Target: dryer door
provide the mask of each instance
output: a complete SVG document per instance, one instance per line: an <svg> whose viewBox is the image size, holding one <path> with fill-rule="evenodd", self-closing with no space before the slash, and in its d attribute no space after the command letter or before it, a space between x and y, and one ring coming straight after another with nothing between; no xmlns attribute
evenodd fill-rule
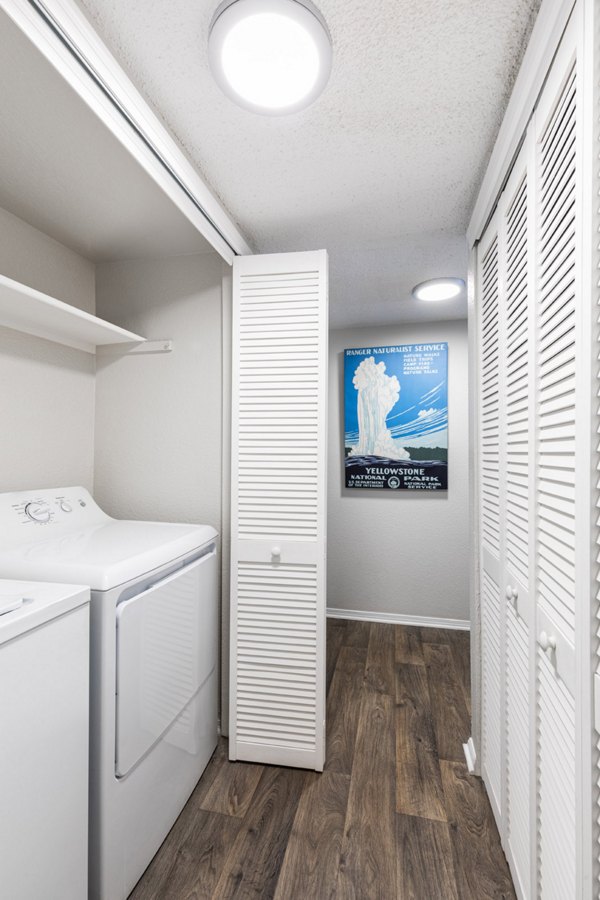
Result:
<svg viewBox="0 0 600 900"><path fill-rule="evenodd" d="M205 555L173 573L117 607L116 628L117 657L116 706L116 776L123 777L161 739L191 753L197 752L197 738L201 724L194 721L192 701L215 667L217 659L217 550L213 545Z"/></svg>

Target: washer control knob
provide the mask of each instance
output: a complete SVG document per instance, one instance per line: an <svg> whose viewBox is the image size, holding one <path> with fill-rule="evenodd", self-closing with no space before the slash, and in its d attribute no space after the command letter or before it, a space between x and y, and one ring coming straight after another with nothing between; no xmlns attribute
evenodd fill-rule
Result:
<svg viewBox="0 0 600 900"><path fill-rule="evenodd" d="M46 523L50 521L51 513L49 508L46 503L30 502L25 507L25 513L32 521L40 523Z"/></svg>
<svg viewBox="0 0 600 900"><path fill-rule="evenodd" d="M69 514L72 510L72 506L66 501L64 500L60 502L60 509L64 512Z"/></svg>

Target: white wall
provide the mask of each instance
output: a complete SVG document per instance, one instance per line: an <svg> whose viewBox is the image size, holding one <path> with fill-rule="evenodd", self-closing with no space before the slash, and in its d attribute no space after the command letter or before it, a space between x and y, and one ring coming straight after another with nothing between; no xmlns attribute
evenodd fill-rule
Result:
<svg viewBox="0 0 600 900"><path fill-rule="evenodd" d="M94 398L94 356L6 328L0 327L0 491L79 484L91 489L93 485ZM0 273L31 286L90 312L94 312L94 269L93 264L0 208Z"/></svg>
<svg viewBox="0 0 600 900"><path fill-rule="evenodd" d="M466 320L438 323L331 331L330 339L328 514L328 607L385 614L461 620L469 619L468 444L468 365ZM344 487L343 366L343 349L406 343L443 342L449 343L449 463L447 492L384 492L348 490Z"/></svg>
<svg viewBox="0 0 600 900"><path fill-rule="evenodd" d="M88 260L0 207L0 274L21 282L40 291L93 314L95 309L94 265Z"/></svg>
<svg viewBox="0 0 600 900"><path fill-rule="evenodd" d="M222 262L215 253L199 255L100 264L96 271L98 315L152 339L174 339L173 352L97 358L95 486L95 498L109 514L126 518L208 523L221 530L221 442L222 412L221 383L221 292Z"/></svg>

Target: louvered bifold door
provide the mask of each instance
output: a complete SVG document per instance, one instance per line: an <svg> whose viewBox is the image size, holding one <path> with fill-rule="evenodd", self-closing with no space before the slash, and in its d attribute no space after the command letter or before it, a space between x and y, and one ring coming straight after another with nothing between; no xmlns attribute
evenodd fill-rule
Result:
<svg viewBox="0 0 600 900"><path fill-rule="evenodd" d="M502 678L501 637L502 627L501 580L501 492L501 391L502 373L500 359L500 249L496 215L488 227L478 247L478 309L480 392L479 400L480 464L481 606L482 692L482 771L496 815L500 819L502 804Z"/></svg>
<svg viewBox="0 0 600 900"><path fill-rule="evenodd" d="M583 473L579 454L584 441L576 442L578 367L582 357L578 287L580 278L579 252L582 238L579 224L578 173L579 169L578 74L572 23L554 63L535 116L537 298L536 303L536 398L535 613L536 740L538 843L537 873L538 895L543 900L564 900L583 896L577 877L576 724L575 638L578 580L578 543L587 542L588 536L577 528L580 521L578 479Z"/></svg>
<svg viewBox="0 0 600 900"><path fill-rule="evenodd" d="M231 548L231 636L230 759L320 769L324 766L325 688L325 595L327 328L327 252L317 251L236 258L233 270L232 483Z"/></svg>
<svg viewBox="0 0 600 900"><path fill-rule="evenodd" d="M534 341L531 307L534 264L530 144L526 142L517 160L502 197L500 222L503 268L501 355L503 374L502 384L503 482L504 573L502 603L504 607L504 732L505 786L503 828L508 861L521 898L531 897L531 811L530 742L531 738L530 633L533 616L530 600L530 559L533 516L531 487L534 471L534 454L530 452L533 421L533 404L531 400L533 385L532 353Z"/></svg>

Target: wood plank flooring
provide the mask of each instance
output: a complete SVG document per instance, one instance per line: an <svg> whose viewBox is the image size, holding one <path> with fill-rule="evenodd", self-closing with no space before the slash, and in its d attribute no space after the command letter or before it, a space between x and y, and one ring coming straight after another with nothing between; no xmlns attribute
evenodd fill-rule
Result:
<svg viewBox="0 0 600 900"><path fill-rule="evenodd" d="M130 900L407 900L516 900L511 880L483 783L468 775L461 746L470 734L469 642L467 633L329 619L327 657L327 763L323 774L227 761L227 743L223 739L182 814L131 895Z"/></svg>

